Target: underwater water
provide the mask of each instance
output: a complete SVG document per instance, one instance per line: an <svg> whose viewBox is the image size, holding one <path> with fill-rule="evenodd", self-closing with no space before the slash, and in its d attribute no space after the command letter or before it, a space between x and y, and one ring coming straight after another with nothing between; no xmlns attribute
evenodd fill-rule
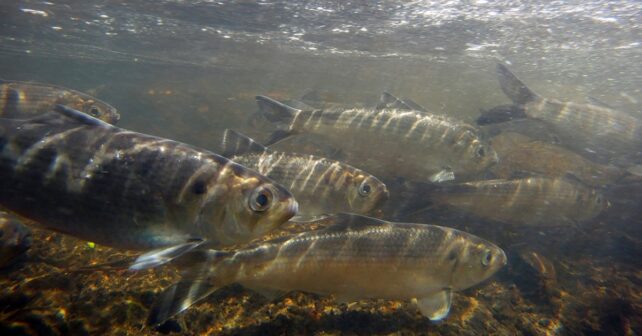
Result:
<svg viewBox="0 0 642 336"><path fill-rule="evenodd" d="M170 266L135 272L126 269L140 252L112 248L41 228L37 223L28 223L32 232L16 260L0 268L0 334L248 334L291 334L638 335L642 328L642 131L624 139L623 147L607 136L627 133L642 116L642 4L638 1L293 1L1 1L0 5L0 79L45 83L84 92L119 109L119 128L179 141L219 153L225 129L234 129L266 144L279 125L257 117L259 94L288 104L300 100L315 108L375 108L383 91L413 101L429 112L471 126L481 141L497 152L497 161L468 175L455 171L455 179L434 185L401 174L405 159L375 140L366 147L342 148L330 139L348 137L328 131L307 131L269 147L279 151L323 155L380 176L391 194L376 216L389 221L435 224L458 229L490 241L504 250L509 262L489 279L455 293L449 315L439 323L428 320L407 300L361 299L343 303L331 296L295 290L271 299L237 284L225 286L160 326L146 326L145 321L159 293L180 279L180 271ZM577 111L563 104L554 115L574 114L580 122L567 126L562 119L543 119L537 113L544 103L535 104L523 119L477 126L480 113L513 102L498 83L497 63L503 64L539 97L584 105ZM500 179L527 182L518 186L482 185L474 183ZM429 151L411 153L412 160L440 160ZM565 182L549 186L539 180L559 178Z"/></svg>

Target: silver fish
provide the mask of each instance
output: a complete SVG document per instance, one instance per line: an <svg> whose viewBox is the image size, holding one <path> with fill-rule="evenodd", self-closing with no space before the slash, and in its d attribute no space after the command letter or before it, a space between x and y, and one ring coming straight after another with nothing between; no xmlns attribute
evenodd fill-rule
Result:
<svg viewBox="0 0 642 336"><path fill-rule="evenodd" d="M84 93L62 87L42 83L0 80L0 118L25 119L51 111L57 103L80 111L111 124L115 124L121 117L116 108L96 98Z"/></svg>
<svg viewBox="0 0 642 336"><path fill-rule="evenodd" d="M521 179L509 180L489 180L450 185L437 186L429 196L430 202L438 206L445 206L483 218L489 219L509 224L526 225L555 226L580 223L592 219L609 207L609 201L597 190L586 186L578 182L564 178L529 177Z"/></svg>
<svg viewBox="0 0 642 336"><path fill-rule="evenodd" d="M17 258L29 249L32 243L31 230L15 217L5 212L0 210L0 268L11 265Z"/></svg>
<svg viewBox="0 0 642 336"><path fill-rule="evenodd" d="M506 254L499 247L478 237L455 229L424 224L395 223L352 214L338 214L331 217L333 224L323 229L282 237L230 252L210 250L203 250L184 255L177 264L185 269L183 280L166 290L152 308L147 324L155 325L186 309L221 286L235 282L259 291L288 291L297 290L326 295L331 294L344 301L372 298L415 301L422 313L432 320L442 319L449 313L453 292L471 287L489 278L507 262Z"/></svg>
<svg viewBox="0 0 642 336"><path fill-rule="evenodd" d="M400 176L409 180L425 182L466 177L478 174L497 161L496 153L478 137L476 129L469 125L440 116L424 112L392 109L381 109L298 110L263 96L257 96L257 100L261 114L268 120L276 124L280 130L274 133L268 144L269 145L296 133L311 133L322 137L336 148L343 152L346 163L360 167L381 178L395 178Z"/></svg>
<svg viewBox="0 0 642 336"><path fill-rule="evenodd" d="M516 105L517 114L543 121L555 129L564 139L562 145L581 153L593 153L599 157L608 159L638 154L642 147L642 120L626 113L602 106L559 101L554 99L544 98L532 91L504 65L498 63L497 71L501 89Z"/></svg>
<svg viewBox="0 0 642 336"><path fill-rule="evenodd" d="M225 130L220 154L238 163L256 171L276 181L293 193L299 204L299 210L297 217L312 217L324 214L343 212L349 212L361 214L368 214L378 209L388 199L388 193L386 185L373 176L364 171L338 161L332 160L317 156L275 151L267 148L252 139L232 130Z"/></svg>
<svg viewBox="0 0 642 336"><path fill-rule="evenodd" d="M139 250L170 246L190 249L204 242L220 247L251 240L263 235L290 219L297 212L297 203L286 189L265 177L214 153L171 140L134 132L115 127L78 111L58 105L53 112L28 120L0 119L0 205L47 228L112 247ZM185 250L178 248L167 252Z"/></svg>

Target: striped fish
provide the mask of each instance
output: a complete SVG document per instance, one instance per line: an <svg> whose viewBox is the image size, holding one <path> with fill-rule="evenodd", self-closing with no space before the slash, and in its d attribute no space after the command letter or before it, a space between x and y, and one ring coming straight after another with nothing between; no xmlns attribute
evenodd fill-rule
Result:
<svg viewBox="0 0 642 336"><path fill-rule="evenodd" d="M57 86L42 83L0 80L0 118L25 119L51 111L57 103L80 111L111 124L115 124L120 118L118 111L112 106L87 94L73 90Z"/></svg>
<svg viewBox="0 0 642 336"><path fill-rule="evenodd" d="M273 134L268 145L298 133L311 133L322 137L329 143L342 152L346 163L360 167L381 178L393 178L402 177L411 181L432 182L475 176L497 161L497 155L488 145L484 144L472 126L443 117L424 112L393 109L348 109L326 110L298 110L263 96L257 96L260 112L268 120L276 124L279 130Z"/></svg>
<svg viewBox="0 0 642 336"><path fill-rule="evenodd" d="M324 214L343 212L349 212L361 214L368 214L379 208L388 198L387 186L375 177L361 170L340 162L316 156L274 151L233 130L226 130L223 138L221 154L226 157L274 180L284 186L293 193L299 204L298 217L312 217Z"/></svg>
<svg viewBox="0 0 642 336"><path fill-rule="evenodd" d="M269 179L214 153L171 140L138 133L115 127L85 114L59 105L54 111L29 120L0 119L0 205L47 228L112 247L139 250L176 246L191 248L203 242L220 247L251 240L265 234L294 216L297 210L297 203L288 191Z"/></svg>
<svg viewBox="0 0 642 336"><path fill-rule="evenodd" d="M492 114L484 115L480 119L485 123L501 122L507 118L520 117L532 118L543 121L549 125L564 137L563 145L579 153L587 153L594 154L599 158L608 159L639 154L642 147L642 120L626 113L602 106L559 101L554 99L544 98L532 91L504 65L498 63L497 70L500 85L502 90L515 104L511 112L504 108L501 114Z"/></svg>
<svg viewBox="0 0 642 336"><path fill-rule="evenodd" d="M471 287L489 278L508 262L505 253L497 246L476 236L452 228L423 224L395 223L352 214L332 215L330 227L278 238L233 251L202 250L184 255L177 264L183 269L184 279L164 291L152 308L147 324L157 325L186 309L218 288L231 283L237 283L260 292L287 291L297 290L326 295L331 294L343 302L374 298L396 300L411 300L416 303L421 313L432 320L440 320L448 315L452 301L452 293Z"/></svg>

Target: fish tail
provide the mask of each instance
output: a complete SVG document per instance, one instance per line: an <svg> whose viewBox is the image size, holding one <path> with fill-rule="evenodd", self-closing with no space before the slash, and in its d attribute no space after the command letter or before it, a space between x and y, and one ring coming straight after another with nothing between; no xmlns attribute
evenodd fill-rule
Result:
<svg viewBox="0 0 642 336"><path fill-rule="evenodd" d="M537 94L532 91L503 64L499 63L497 65L497 72L498 78L502 91L512 100L514 104L521 105L541 99Z"/></svg>
<svg viewBox="0 0 642 336"><path fill-rule="evenodd" d="M297 114L300 110L294 108L265 96L257 96L256 98L259 109L258 114L262 116L269 121L277 125L278 130L271 134L270 138L265 142L265 146L270 146L286 139L298 133L296 130L292 129L291 124Z"/></svg>

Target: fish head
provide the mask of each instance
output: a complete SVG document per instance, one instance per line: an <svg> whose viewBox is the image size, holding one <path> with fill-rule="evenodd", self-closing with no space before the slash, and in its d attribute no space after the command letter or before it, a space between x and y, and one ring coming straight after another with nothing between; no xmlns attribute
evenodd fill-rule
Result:
<svg viewBox="0 0 642 336"><path fill-rule="evenodd" d="M353 177L350 182L349 190L347 193L348 203L350 208L349 212L361 214L369 214L382 206L384 202L389 198L389 193L385 184L375 177L359 170Z"/></svg>
<svg viewBox="0 0 642 336"><path fill-rule="evenodd" d="M262 236L280 226L296 214L298 210L298 203L290 192L270 179L233 162L228 162L218 176L209 182L205 199L202 206L197 225L204 233L207 239L220 246L227 246L247 242Z"/></svg>
<svg viewBox="0 0 642 336"><path fill-rule="evenodd" d="M460 231L454 240L455 248L451 249L448 257L455 260L454 262L451 286L456 290L466 289L487 279L494 274L507 263L507 258L505 252L500 248L494 244L475 236L461 232Z"/></svg>
<svg viewBox="0 0 642 336"><path fill-rule="evenodd" d="M455 176L468 175L478 173L499 162L499 158L497 152L487 143L475 137L473 140L468 143L464 150L459 153L459 160L454 164L458 167L455 171Z"/></svg>
<svg viewBox="0 0 642 336"><path fill-rule="evenodd" d="M85 113L93 117L101 120L113 125L120 119L120 115L116 108L104 102L94 98L83 99L79 97L73 100L72 99L71 103L62 104Z"/></svg>

